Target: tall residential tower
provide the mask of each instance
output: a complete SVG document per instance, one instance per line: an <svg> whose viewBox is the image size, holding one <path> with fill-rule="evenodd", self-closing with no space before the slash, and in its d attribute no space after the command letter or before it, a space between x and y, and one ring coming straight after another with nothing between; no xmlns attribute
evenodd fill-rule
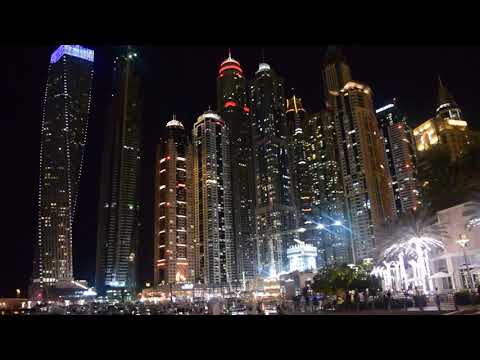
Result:
<svg viewBox="0 0 480 360"><path fill-rule="evenodd" d="M43 117L41 131L40 172L38 212L38 239L35 251L31 295L41 299L45 287L71 284L74 278L72 260L72 228L78 200L78 196L87 136L87 129L90 110L94 60L94 51L78 45L62 45L51 54L43 111Z"/></svg>
<svg viewBox="0 0 480 360"><path fill-rule="evenodd" d="M339 159L341 165L344 191L349 219L349 224L352 237L352 255L355 263L375 256L381 240L378 235L386 222L392 220L395 215L390 175L388 169L383 140L377 122L373 105L371 88L358 82L351 81L350 69L345 59L338 50L328 49L324 68L325 90L329 104L334 116Z"/></svg>
<svg viewBox="0 0 480 360"><path fill-rule="evenodd" d="M392 179L392 187L395 203L395 212L399 215L416 209L419 203L418 192L416 178L416 154L415 143L411 129L407 123L406 118L400 111L395 98L392 103L386 105L376 110L376 114L378 121L380 131L384 140L389 171Z"/></svg>
<svg viewBox="0 0 480 360"><path fill-rule="evenodd" d="M299 235L294 232L297 227L297 219L289 166L290 165L288 147L288 130L286 120L286 104L284 92L284 82L267 63L261 63L250 86L250 92L252 112L252 120L255 161L256 206L255 213L258 266L259 275L263 277L275 275L288 269L287 247L293 246Z"/></svg>
<svg viewBox="0 0 480 360"><path fill-rule="evenodd" d="M105 139L100 182L99 217L97 240L96 289L102 294L106 292L112 295L125 291L133 292L136 287L136 261L139 233L139 214L140 206L139 181L141 156L141 110L142 106L141 93L141 80L139 72L139 61L137 53L129 47L123 54L115 58L113 69L113 82L111 100L105 128Z"/></svg>
<svg viewBox="0 0 480 360"><path fill-rule="evenodd" d="M229 128L230 146L230 162L232 181L233 238L235 249L235 266L233 276L239 279L251 279L257 274L256 243L254 233L255 229L254 222L254 200L255 196L252 141L250 114L250 110L247 105L246 82L240 63L231 57L229 52L229 57L221 63L217 80L217 110Z"/></svg>
<svg viewBox="0 0 480 360"><path fill-rule="evenodd" d="M193 189L194 193L195 219L194 230L195 228L196 254L195 282L201 281L211 288L230 285L233 281L233 260L234 252L232 228L232 205L230 161L230 148L228 130L224 120L215 112L209 110L199 117L194 126L192 135L194 163L194 180Z"/></svg>
<svg viewBox="0 0 480 360"><path fill-rule="evenodd" d="M188 219L190 215L189 209L193 206L189 194L192 190L189 180L191 175L189 164L191 160L191 150L183 124L174 117L166 124L167 133L158 146L157 151L155 177L155 207L154 212L155 220L154 255L154 285L190 282L194 280L194 253L192 231Z"/></svg>

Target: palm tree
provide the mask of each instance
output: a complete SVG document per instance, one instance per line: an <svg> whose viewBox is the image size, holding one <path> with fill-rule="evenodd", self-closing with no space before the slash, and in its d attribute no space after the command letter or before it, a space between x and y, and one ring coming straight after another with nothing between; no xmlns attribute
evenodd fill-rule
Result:
<svg viewBox="0 0 480 360"><path fill-rule="evenodd" d="M448 237L448 234L443 226L437 223L435 217L431 215L427 209L423 207L415 211L412 211L402 216L394 223L389 224L384 231L384 243L380 250L380 255L375 268L376 273L383 272L383 276L392 287L401 288L408 288L408 283L407 268L410 266L413 272L414 283L424 287L425 289L428 281L429 288L433 289L433 284L430 278L431 274L429 261L429 254L433 248L443 248L443 243L440 239Z"/></svg>

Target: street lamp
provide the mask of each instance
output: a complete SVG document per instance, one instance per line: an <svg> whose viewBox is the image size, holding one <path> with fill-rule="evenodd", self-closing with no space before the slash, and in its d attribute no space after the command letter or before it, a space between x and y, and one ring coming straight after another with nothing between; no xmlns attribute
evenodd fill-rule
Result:
<svg viewBox="0 0 480 360"><path fill-rule="evenodd" d="M468 279L467 280L467 287L470 289L474 288L473 287L473 280L472 283L472 287L470 287L470 282L472 279L470 271L470 266L469 266L467 257L466 252L466 247L469 241L470 241L466 236L465 234L460 234L460 239L456 241L462 248L463 250L464 259L467 272Z"/></svg>

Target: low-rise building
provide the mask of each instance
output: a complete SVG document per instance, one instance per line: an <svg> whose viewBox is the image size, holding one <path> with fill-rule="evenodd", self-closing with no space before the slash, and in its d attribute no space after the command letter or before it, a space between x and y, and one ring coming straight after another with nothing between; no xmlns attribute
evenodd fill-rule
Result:
<svg viewBox="0 0 480 360"><path fill-rule="evenodd" d="M475 288L480 282L480 227L473 227L469 229L467 225L470 217L464 213L468 210L469 201L437 212L438 223L444 227L449 236L443 236L444 249L432 249L431 257L432 275L436 287L443 292L452 291L456 291L467 288L467 284L471 287L473 282Z"/></svg>

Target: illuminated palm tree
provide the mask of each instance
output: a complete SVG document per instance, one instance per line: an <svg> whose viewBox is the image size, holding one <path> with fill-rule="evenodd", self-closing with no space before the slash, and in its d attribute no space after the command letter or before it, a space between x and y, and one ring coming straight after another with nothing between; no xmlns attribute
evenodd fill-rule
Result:
<svg viewBox="0 0 480 360"><path fill-rule="evenodd" d="M386 239L380 253L380 257L377 266L376 273L380 272L379 268L383 268L383 277L388 285L397 289L402 288L407 288L409 284L407 272L407 268L410 267L413 273L413 283L417 286L421 286L426 290L428 284L431 291L433 287L433 283L431 279L430 260L429 255L433 248L444 248L441 238L449 237L443 226L436 223L436 218L430 215L425 208L421 208L416 211L413 211L399 218L397 222L388 226L385 232Z"/></svg>

